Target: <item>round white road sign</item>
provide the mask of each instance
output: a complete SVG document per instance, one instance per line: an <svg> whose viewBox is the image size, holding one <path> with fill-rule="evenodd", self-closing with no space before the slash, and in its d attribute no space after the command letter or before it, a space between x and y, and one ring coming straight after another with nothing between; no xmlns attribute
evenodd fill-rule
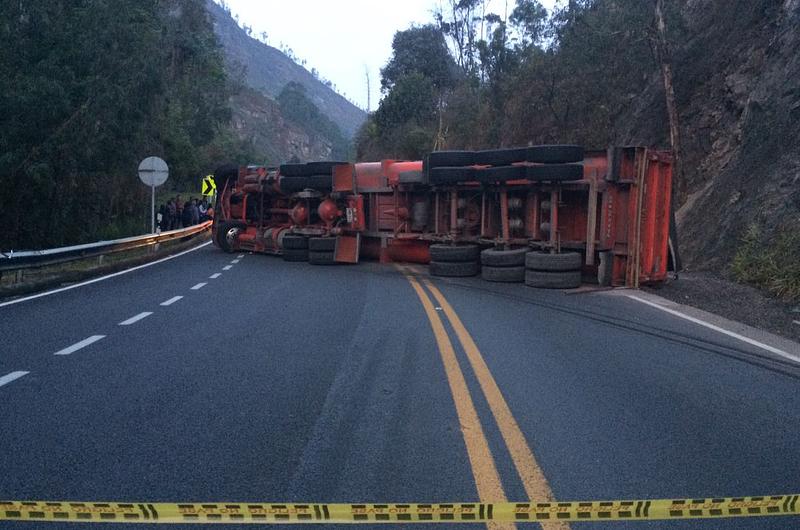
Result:
<svg viewBox="0 0 800 530"><path fill-rule="evenodd" d="M148 157L141 162L138 168L138 174L141 181L148 186L159 186L165 183L168 177L168 167L165 161L158 157Z"/></svg>

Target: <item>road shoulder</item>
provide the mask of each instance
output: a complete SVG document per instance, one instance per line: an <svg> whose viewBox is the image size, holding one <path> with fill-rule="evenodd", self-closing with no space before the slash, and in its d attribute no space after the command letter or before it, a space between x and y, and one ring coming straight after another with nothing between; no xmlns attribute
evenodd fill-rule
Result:
<svg viewBox="0 0 800 530"><path fill-rule="evenodd" d="M622 296L653 307L657 307L672 315L668 318L684 318L688 321L694 321L694 325L702 325L711 329L718 328L717 332L721 334L736 337L736 335L741 336L740 341L761 344L759 348L768 350L772 349L779 350L789 355L776 354L780 357L789 358L795 361L800 358L800 343L794 341L778 335L767 330L759 328L689 305L680 303L655 294L650 290L641 290L620 289L598 293L609 296Z"/></svg>
<svg viewBox="0 0 800 530"><path fill-rule="evenodd" d="M789 304L771 296L752 286L732 281L718 274L710 272L682 272L678 280L670 280L657 286L643 288L643 291L659 296L677 303L700 309L752 327L761 330L765 330L800 343L800 325L793 323L800 320L800 314L792 311L800 306L796 304Z"/></svg>

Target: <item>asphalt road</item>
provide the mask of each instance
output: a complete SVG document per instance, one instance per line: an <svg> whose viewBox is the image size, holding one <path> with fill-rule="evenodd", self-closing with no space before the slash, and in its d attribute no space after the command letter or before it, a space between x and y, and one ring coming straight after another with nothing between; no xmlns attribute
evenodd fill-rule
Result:
<svg viewBox="0 0 800 530"><path fill-rule="evenodd" d="M208 246L163 263L49 296L0 307L0 499L174 502L186 501L301 502L470 502L499 496L522 502L532 493L564 500L766 495L798 492L800 483L800 368L770 358L757 348L621 296L564 293L488 284L476 279L430 281L422 267L401 270L377 264L320 268L259 255L231 256ZM572 528L790 528L800 524L796 518L774 518L654 522L572 523ZM75 529L83 525L50 523L43 527ZM39 523L6 523L4 527L25 529Z"/></svg>

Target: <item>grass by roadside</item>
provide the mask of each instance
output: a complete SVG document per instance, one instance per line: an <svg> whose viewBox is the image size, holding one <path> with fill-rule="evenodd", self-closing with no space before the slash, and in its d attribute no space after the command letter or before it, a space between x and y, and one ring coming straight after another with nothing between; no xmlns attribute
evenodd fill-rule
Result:
<svg viewBox="0 0 800 530"><path fill-rule="evenodd" d="M757 225L752 225L747 231L742 239L739 249L733 261L731 271L738 281L757 286L786 302L800 302L800 230L784 229L768 240L764 237L762 229Z"/></svg>

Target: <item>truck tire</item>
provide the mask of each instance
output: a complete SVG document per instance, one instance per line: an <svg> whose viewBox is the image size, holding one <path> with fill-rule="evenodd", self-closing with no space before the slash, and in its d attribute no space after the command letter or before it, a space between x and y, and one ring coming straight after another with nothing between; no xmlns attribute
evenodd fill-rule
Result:
<svg viewBox="0 0 800 530"><path fill-rule="evenodd" d="M283 164L279 166L279 174L284 177L300 177L308 175L308 169L306 165L298 163L292 164Z"/></svg>
<svg viewBox="0 0 800 530"><path fill-rule="evenodd" d="M428 167L432 168L443 167L459 167L470 166L474 164L474 153L471 151L434 151L429 154L428 159Z"/></svg>
<svg viewBox="0 0 800 530"><path fill-rule="evenodd" d="M285 248L282 254L283 260L289 262L305 262L309 261L309 253L308 249L291 249Z"/></svg>
<svg viewBox="0 0 800 530"><path fill-rule="evenodd" d="M480 256L482 265L493 267L524 267L526 260L526 254L531 250L527 247L517 249L507 250L487 249L481 252Z"/></svg>
<svg viewBox="0 0 800 530"><path fill-rule="evenodd" d="M330 251L308 251L308 263L315 265L332 265L336 264L334 257L334 252Z"/></svg>
<svg viewBox="0 0 800 530"><path fill-rule="evenodd" d="M309 245L308 238L304 236L294 235L285 235L282 240L282 246L284 250L307 250Z"/></svg>
<svg viewBox="0 0 800 530"><path fill-rule="evenodd" d="M331 253L335 251L336 239L335 237L313 237L308 239L308 247L310 251L315 252L331 252Z"/></svg>
<svg viewBox="0 0 800 530"><path fill-rule="evenodd" d="M227 181L230 179L234 180L238 179L239 169L237 165L228 164L217 167L214 172L214 181L220 193L225 186Z"/></svg>
<svg viewBox="0 0 800 530"><path fill-rule="evenodd" d="M475 180L475 169L468 167L434 167L429 170L429 182L434 185L440 185L455 184L461 182L466 182Z"/></svg>
<svg viewBox="0 0 800 530"><path fill-rule="evenodd" d="M526 168L523 166L500 166L490 168L475 170L475 179L482 183L503 182L513 180L522 180L526 179Z"/></svg>
<svg viewBox="0 0 800 530"><path fill-rule="evenodd" d="M525 274L526 270L524 266L504 267L483 266L481 269L481 275L484 280L494 282L521 283L525 280Z"/></svg>
<svg viewBox="0 0 800 530"><path fill-rule="evenodd" d="M526 269L538 271L580 271L583 262L581 253L571 252L556 254L552 254L545 252L534 251L526 253L525 260Z"/></svg>
<svg viewBox="0 0 800 530"><path fill-rule="evenodd" d="M478 151L474 153L474 165L508 166L515 162L521 162L526 160L527 152L527 148L523 147L521 148L512 148L489 150Z"/></svg>
<svg viewBox="0 0 800 530"><path fill-rule="evenodd" d="M423 171L407 171L399 173L398 177L399 183L404 184L411 184L418 183L423 184L428 182Z"/></svg>
<svg viewBox="0 0 800 530"><path fill-rule="evenodd" d="M310 162L305 165L308 172L304 175L308 176L313 175L325 175L331 178L334 166L346 164L348 162L334 161L320 161L318 162Z"/></svg>
<svg viewBox="0 0 800 530"><path fill-rule="evenodd" d="M217 242L222 250L228 253L234 252L236 248L236 240L238 237L238 233L244 229L246 225L239 221L225 221L218 226L217 231Z"/></svg>
<svg viewBox="0 0 800 530"><path fill-rule="evenodd" d="M582 180L584 171L582 164L545 164L547 165L526 166L526 179L533 181L549 181L554 182Z"/></svg>
<svg viewBox="0 0 800 530"><path fill-rule="evenodd" d="M429 265L429 271L431 275L445 277L465 277L474 276L478 274L480 268L477 261L463 262L445 262L431 261Z"/></svg>
<svg viewBox="0 0 800 530"><path fill-rule="evenodd" d="M552 271L548 272L529 270L525 270L525 284L530 287L560 289L570 289L580 287L581 283L581 272L577 270L575 271Z"/></svg>
<svg viewBox="0 0 800 530"><path fill-rule="evenodd" d="M527 147L526 158L527 162L552 164L553 163L563 163L582 162L584 159L584 151L581 146L573 145L540 145L536 146Z"/></svg>
<svg viewBox="0 0 800 530"><path fill-rule="evenodd" d="M308 180L308 188L323 192L328 192L332 191L332 175L312 175L305 178Z"/></svg>
<svg viewBox="0 0 800 530"><path fill-rule="evenodd" d="M307 177L302 177L290 176L292 177L282 176L279 181L279 187L281 194L288 195L302 191L309 187L309 182Z"/></svg>
<svg viewBox="0 0 800 530"><path fill-rule="evenodd" d="M480 253L480 248L476 245L458 245L432 244L429 248L431 260L438 262L473 262L477 263Z"/></svg>

